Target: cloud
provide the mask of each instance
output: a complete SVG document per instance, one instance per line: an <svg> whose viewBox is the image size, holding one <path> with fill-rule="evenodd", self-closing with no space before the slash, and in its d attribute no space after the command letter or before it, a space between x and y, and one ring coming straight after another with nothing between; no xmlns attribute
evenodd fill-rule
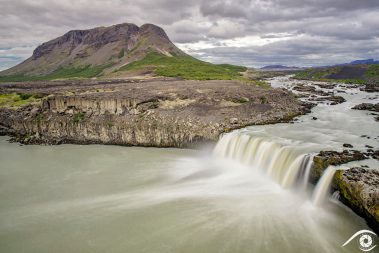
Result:
<svg viewBox="0 0 379 253"><path fill-rule="evenodd" d="M172 40L189 53L215 62L219 61L257 66L275 63L295 65L322 65L353 60L359 58L379 58L378 48L379 22L379 1L375 0L358 1L354 0L340 0L336 1L324 0L218 0L211 1L199 0L70 0L63 1L58 0L0 0L0 68L9 67L20 62L30 56L33 48L44 42L59 36L70 30L77 29L86 29L98 26L104 26L126 22L130 22L139 25L146 23L154 23L164 28ZM1 48L10 48L7 53L1 51Z"/></svg>

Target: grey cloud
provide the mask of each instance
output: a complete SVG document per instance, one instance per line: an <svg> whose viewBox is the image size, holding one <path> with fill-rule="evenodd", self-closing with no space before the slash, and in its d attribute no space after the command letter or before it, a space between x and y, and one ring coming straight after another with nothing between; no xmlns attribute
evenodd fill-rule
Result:
<svg viewBox="0 0 379 253"><path fill-rule="evenodd" d="M222 47L198 50L195 52L205 59L209 57L214 61L219 63L228 62L236 64L242 64L253 67L260 67L271 64L281 64L297 66L315 66L336 64L362 58L379 57L379 51L377 48L378 40L375 39L369 40L363 45L358 41L352 41L340 44L333 39L329 38L306 37L301 39L296 39L276 42L268 45L251 47Z"/></svg>
<svg viewBox="0 0 379 253"><path fill-rule="evenodd" d="M228 0L224 1L205 1L201 3L200 9L201 13L206 16L210 15L211 16L227 17L242 18L248 15L246 6L249 6L250 2L251 1L245 0L234 0L236 1Z"/></svg>
<svg viewBox="0 0 379 253"><path fill-rule="evenodd" d="M34 1L24 0L0 0L0 48L7 47L11 48L37 45L61 35L71 29L83 29L125 22L129 22L138 24L152 23L162 26L175 43L192 43L202 41L210 43L217 48L198 50L192 50L192 53L214 61L220 61L258 65L269 63L279 63L293 62L297 65L309 65L326 64L330 62L342 62L346 59L372 57L378 57L379 13L379 0L353 0L240 0L138 0L68 0L64 1L54 0L38 0ZM237 39L246 36L257 36L263 39L288 38L287 40L268 44L261 47L223 47L225 39ZM14 51L13 55L20 61L26 58L28 54ZM0 58L0 66L18 63Z"/></svg>

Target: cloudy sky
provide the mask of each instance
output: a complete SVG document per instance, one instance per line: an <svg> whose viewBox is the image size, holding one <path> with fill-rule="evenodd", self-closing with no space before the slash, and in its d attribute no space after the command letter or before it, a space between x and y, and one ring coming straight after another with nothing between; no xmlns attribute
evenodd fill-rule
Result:
<svg viewBox="0 0 379 253"><path fill-rule="evenodd" d="M92 28L98 26L106 26L126 22L138 24L153 23L165 29L171 40L188 53L199 58L217 63L224 62L256 67L272 64L280 64L302 66L316 66L340 63L358 59L372 58L379 59L379 0L175 0L0 0L0 70L14 65L31 56L33 49L41 43L59 36L70 30Z"/></svg>

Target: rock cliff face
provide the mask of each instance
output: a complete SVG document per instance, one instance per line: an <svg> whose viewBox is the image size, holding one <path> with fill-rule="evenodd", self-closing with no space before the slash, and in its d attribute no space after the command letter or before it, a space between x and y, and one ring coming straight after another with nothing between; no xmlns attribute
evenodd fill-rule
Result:
<svg viewBox="0 0 379 253"><path fill-rule="evenodd" d="M1 72L1 75L17 75L21 74L31 76L45 75L61 68L75 68L89 66L118 67L142 58L148 53L153 51L167 55L186 55L171 42L163 29L152 24L146 24L139 27L134 24L125 23L107 27L102 27L86 30L76 30L70 31L62 36L42 44L35 49L32 56L20 64L5 71Z"/></svg>
<svg viewBox="0 0 379 253"><path fill-rule="evenodd" d="M352 208L352 209L366 218L371 226L378 231L379 229L379 171L375 170L370 170L362 168L352 168L348 170L341 170L337 171L335 178L336 184L340 192L341 200Z"/></svg>
<svg viewBox="0 0 379 253"><path fill-rule="evenodd" d="M3 131L14 136L16 140L26 143L47 143L51 144L68 143L97 143L127 145L168 147L188 147L203 142L216 141L221 133L248 125L287 121L298 115L308 111L308 107L299 103L293 95L283 90L270 90L248 85L235 81L209 81L205 82L193 81L153 81L137 83L93 84L87 85L85 82L79 85L67 86L49 86L50 95L38 104L26 106L17 110L4 108L0 112L1 123ZM25 84L19 84L1 92L18 92L19 90L33 92L38 91L38 85L34 84L33 88L25 89Z"/></svg>

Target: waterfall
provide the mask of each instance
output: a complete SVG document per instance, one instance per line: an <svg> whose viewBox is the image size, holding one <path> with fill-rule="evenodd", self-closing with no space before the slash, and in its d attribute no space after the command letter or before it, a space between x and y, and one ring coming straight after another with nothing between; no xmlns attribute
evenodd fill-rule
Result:
<svg viewBox="0 0 379 253"><path fill-rule="evenodd" d="M255 137L248 134L234 132L222 136L214 149L213 154L228 159L233 159L254 169L260 170L277 182L284 188L299 187L301 191L305 191L308 186L309 178L313 163L314 154L298 154L293 145L282 145L262 137ZM312 197L314 206L321 206L329 196L330 186L337 168L333 166L329 166L325 171L314 189Z"/></svg>
<svg viewBox="0 0 379 253"><path fill-rule="evenodd" d="M301 187L302 189L306 189L308 185L309 181L310 174L313 164L313 159L315 155L313 154L310 154L306 155L302 163L300 171L298 180L301 182Z"/></svg>
<svg viewBox="0 0 379 253"><path fill-rule="evenodd" d="M321 206L326 200L329 196L330 185L331 185L334 175L337 169L337 168L333 166L329 166L324 172L322 176L316 186L312 196L313 200L313 204L316 206Z"/></svg>
<svg viewBox="0 0 379 253"><path fill-rule="evenodd" d="M279 144L261 137L256 137L246 134L235 132L222 136L214 149L214 155L229 159L232 159L258 170L262 171L277 182L284 188L290 188L297 184L304 188L307 186L310 172L313 160L313 155L305 154L298 154L293 147Z"/></svg>
<svg viewBox="0 0 379 253"><path fill-rule="evenodd" d="M340 167L330 166L324 171L324 172L322 176L319 180L316 186L312 196L313 200L313 204L316 206L321 206L326 200L329 197L330 193L329 193L331 185L334 175L337 170L344 170L349 169L348 167L338 166ZM336 193L333 193L332 197L334 200L338 200L340 195L340 193L338 192L334 192Z"/></svg>

